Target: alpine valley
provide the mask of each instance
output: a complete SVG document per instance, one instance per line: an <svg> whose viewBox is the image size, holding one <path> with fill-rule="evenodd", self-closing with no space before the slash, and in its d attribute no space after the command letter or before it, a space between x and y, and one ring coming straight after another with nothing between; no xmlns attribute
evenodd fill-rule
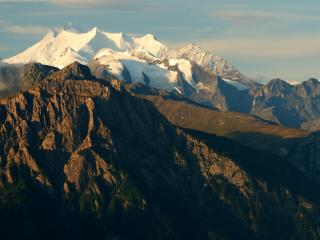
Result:
<svg viewBox="0 0 320 240"><path fill-rule="evenodd" d="M17 55L3 60L0 66L0 239L173 239L210 239L214 240L249 239L267 239L320 240L320 133L320 82L313 78L296 85L277 78L262 84L241 73L222 57L206 52L194 43L175 50L158 41L155 36L105 32L96 28L82 34L69 26L59 31L51 31L39 42Z"/></svg>

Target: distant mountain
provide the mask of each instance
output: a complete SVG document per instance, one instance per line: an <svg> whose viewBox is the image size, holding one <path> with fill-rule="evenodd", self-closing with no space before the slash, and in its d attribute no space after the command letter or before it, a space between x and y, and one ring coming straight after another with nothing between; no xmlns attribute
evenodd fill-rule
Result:
<svg viewBox="0 0 320 240"><path fill-rule="evenodd" d="M202 67L206 70L211 72L214 74L230 80L236 82L243 82L247 84L253 83L250 81L233 66L228 62L221 57L222 56L217 56L207 52L201 49L201 47L195 44L190 44L186 46L181 48L176 51L170 52L170 58L187 59L197 64Z"/></svg>
<svg viewBox="0 0 320 240"><path fill-rule="evenodd" d="M174 126L148 101L139 98L126 91L120 82L110 77L108 81L94 77L87 66L75 63L59 71L54 70L36 84L29 75L33 84L28 88L0 101L0 222L2 239L173 239L319 239L320 208L319 185L306 177L279 156L247 147L227 139L201 132ZM34 66L34 76L40 76L48 69ZM149 90L155 92L163 90Z"/></svg>
<svg viewBox="0 0 320 240"><path fill-rule="evenodd" d="M79 33L68 26L59 32L53 31L49 32L43 39L23 52L15 56L4 60L4 62L12 64L24 64L32 62L37 62L55 67L62 68L76 61L85 64L90 64L94 69L98 69L102 72L113 75L119 79L128 81L141 82L157 88L168 90L176 90L184 93L186 85L196 91L198 88L197 82L199 82L194 73L193 68L194 63L213 74L231 80L227 83L238 82L242 82L245 84L255 84L244 76L229 63L221 57L203 51L199 46L192 44L177 50L171 49L159 41L152 35L148 34L141 37L135 37L121 33L114 33L104 32L96 28L84 33Z"/></svg>
<svg viewBox="0 0 320 240"><path fill-rule="evenodd" d="M255 88L251 89L249 93L252 98L252 106L250 112L259 116L265 119L268 119L286 126L299 128L305 123L320 118L320 82L316 79L311 79L296 85L292 85L280 79L274 79L262 87Z"/></svg>
<svg viewBox="0 0 320 240"><path fill-rule="evenodd" d="M96 54L103 49L110 49L119 52L128 52L134 49L140 49L146 51L152 55L158 57L166 55L169 50L166 46L155 40L152 35L148 35L138 38L129 36L122 33L110 33L104 32L96 28L94 28L87 32L83 33L62 29L61 32L52 31L46 34L46 36L39 42L25 51L11 58L3 60L8 63L19 63L17 64L32 62L36 62L62 68L76 61L83 63L87 63L92 59L94 59Z"/></svg>

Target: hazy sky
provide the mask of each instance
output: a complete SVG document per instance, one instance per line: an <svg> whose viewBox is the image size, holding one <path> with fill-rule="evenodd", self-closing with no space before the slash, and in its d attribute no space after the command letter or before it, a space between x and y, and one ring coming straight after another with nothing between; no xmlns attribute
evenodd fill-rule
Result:
<svg viewBox="0 0 320 240"><path fill-rule="evenodd" d="M216 54L221 55L235 65L240 71L249 76L256 77L260 76L266 79L278 77L291 81L301 81L313 77L320 78L320 0L306 0L302 1L290 0L164 0L70 0L6 0L0 0L0 57L4 58L16 54L40 40L43 35L51 28L57 28L66 24L70 21L84 30L97 26L105 31L110 31L132 33L152 33L161 41L172 47L177 47L190 42L197 43L204 48Z"/></svg>

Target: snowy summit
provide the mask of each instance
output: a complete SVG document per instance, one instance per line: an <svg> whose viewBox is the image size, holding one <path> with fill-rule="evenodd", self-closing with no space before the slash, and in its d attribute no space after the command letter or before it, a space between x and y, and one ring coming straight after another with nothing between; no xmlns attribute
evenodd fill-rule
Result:
<svg viewBox="0 0 320 240"><path fill-rule="evenodd" d="M38 62L42 64L49 65L62 68L76 61L85 64L98 64L108 66L108 72L114 75L121 80L128 80L125 75L130 75L130 81L135 82L141 82L156 88L168 90L179 89L180 81L181 76L192 87L196 89L197 86L194 80L194 63L210 71L214 74L222 76L226 79L230 79L226 83L231 83L240 79L241 75L232 65L220 57L204 51L198 46L194 44L190 44L177 50L172 49L157 40L153 35L149 34L139 37L135 37L122 33L113 33L103 31L95 27L86 32L80 32L69 24L57 32L53 30L47 33L39 42L17 55L3 61L10 64L24 64L32 62Z"/></svg>

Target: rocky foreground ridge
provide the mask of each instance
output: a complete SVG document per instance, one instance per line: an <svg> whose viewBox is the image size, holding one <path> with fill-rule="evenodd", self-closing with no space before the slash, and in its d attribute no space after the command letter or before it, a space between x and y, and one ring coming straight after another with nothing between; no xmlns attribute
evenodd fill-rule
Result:
<svg viewBox="0 0 320 240"><path fill-rule="evenodd" d="M202 239L320 239L320 206L319 185L308 178L283 158L264 151L242 146L230 140L205 133L174 126L148 101L134 96L125 90L117 80L101 80L94 77L86 66L75 63L59 71L55 70L23 90L0 101L0 213L1 239Z"/></svg>

